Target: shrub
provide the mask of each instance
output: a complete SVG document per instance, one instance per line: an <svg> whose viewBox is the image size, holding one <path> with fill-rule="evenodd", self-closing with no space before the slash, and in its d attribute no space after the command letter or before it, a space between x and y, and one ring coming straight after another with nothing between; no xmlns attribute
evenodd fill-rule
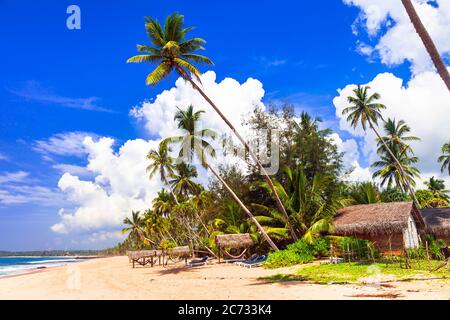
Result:
<svg viewBox="0 0 450 320"><path fill-rule="evenodd" d="M290 266L298 264L308 263L314 260L314 256L307 252L300 253L287 249L285 250L281 250L276 252L270 253L267 260L264 264L265 267L270 268L277 268Z"/></svg>
<svg viewBox="0 0 450 320"><path fill-rule="evenodd" d="M287 246L286 250L281 250L276 252L270 253L267 260L264 265L268 268L276 268L289 266L297 264L302 264L314 261L314 257L325 256L329 254L329 240L326 238L321 238L312 244L308 244L305 240L300 240Z"/></svg>

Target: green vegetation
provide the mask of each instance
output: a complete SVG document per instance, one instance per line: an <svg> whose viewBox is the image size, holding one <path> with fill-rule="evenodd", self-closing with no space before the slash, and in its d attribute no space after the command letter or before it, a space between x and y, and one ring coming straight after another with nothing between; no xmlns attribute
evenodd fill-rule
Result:
<svg viewBox="0 0 450 320"><path fill-rule="evenodd" d="M425 269L426 262L422 270L401 268L399 264L394 263L390 264L382 263L367 263L348 262L350 263L324 264L300 267L296 273L292 275L284 274L279 274L272 276L259 278L263 280L271 282L296 281L307 281L319 284L326 284L333 283L337 284L356 283L361 283L364 278L370 278L379 279L379 281L386 281L391 280L406 281L419 278L440 277L450 279L450 270L444 268L434 272L430 272ZM439 261L431 261L433 267L439 264ZM388 277L393 276L394 278Z"/></svg>

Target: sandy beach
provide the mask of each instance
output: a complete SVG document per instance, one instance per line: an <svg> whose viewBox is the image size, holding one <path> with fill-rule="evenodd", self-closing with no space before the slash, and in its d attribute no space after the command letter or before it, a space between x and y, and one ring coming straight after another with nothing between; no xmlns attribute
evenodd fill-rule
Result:
<svg viewBox="0 0 450 320"><path fill-rule="evenodd" d="M0 299L194 299L366 299L373 295L398 295L397 299L450 299L450 285L448 280L419 280L408 282L391 282L388 286L362 285L319 285L297 281L277 283L267 283L257 278L282 273L294 273L298 267L268 270L262 268L246 269L230 264L215 264L194 268L186 268L183 263L170 265L165 268L161 266L132 268L127 257L113 257L92 260L66 266L52 268L33 273L0 279Z"/></svg>

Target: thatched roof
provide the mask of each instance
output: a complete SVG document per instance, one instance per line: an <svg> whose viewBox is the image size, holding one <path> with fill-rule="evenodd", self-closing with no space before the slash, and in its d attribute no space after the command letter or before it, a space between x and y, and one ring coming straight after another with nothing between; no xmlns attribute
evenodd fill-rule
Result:
<svg viewBox="0 0 450 320"><path fill-rule="evenodd" d="M426 225L426 230L431 233L437 236L446 236L450 235L450 208L428 208L420 210L420 211L425 221Z"/></svg>
<svg viewBox="0 0 450 320"><path fill-rule="evenodd" d="M215 238L216 245L225 248L223 247L230 248L244 248L249 247L253 245L253 241L249 234L247 233L245 234L230 234L216 235Z"/></svg>
<svg viewBox="0 0 450 320"><path fill-rule="evenodd" d="M137 259L150 257L154 256L159 256L163 254L163 251L161 250L141 250L139 251L127 251L127 255L132 259Z"/></svg>
<svg viewBox="0 0 450 320"><path fill-rule="evenodd" d="M188 246L181 246L179 247L175 247L168 250L168 252L170 255L177 256L181 256L188 255L190 254L190 250Z"/></svg>
<svg viewBox="0 0 450 320"><path fill-rule="evenodd" d="M350 206L339 210L333 221L334 229L334 234L339 235L367 235L390 234L401 232L407 225L409 215L412 215L419 229L424 228L424 222L419 212L412 202L393 202L389 203L383 203L359 205Z"/></svg>

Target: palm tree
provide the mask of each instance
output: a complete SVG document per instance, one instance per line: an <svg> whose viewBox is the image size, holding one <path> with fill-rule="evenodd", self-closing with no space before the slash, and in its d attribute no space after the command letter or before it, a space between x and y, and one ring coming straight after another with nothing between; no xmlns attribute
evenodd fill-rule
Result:
<svg viewBox="0 0 450 320"><path fill-rule="evenodd" d="M166 186L169 186L167 178L167 174L172 174L174 170L173 160L168 153L171 151L167 144L168 143L160 143L157 150L151 150L147 155L147 159L151 160L151 164L146 169L149 174L149 178L152 179L158 170L159 172L161 181L163 181ZM178 200L173 191L170 187L169 188L170 192L175 200L176 204L179 204Z"/></svg>
<svg viewBox="0 0 450 320"><path fill-rule="evenodd" d="M196 122L199 121L201 114L205 112L201 110L196 112L193 111L193 106L189 106L185 111L178 108L175 118L179 129L185 130L185 135L181 136L172 137L165 139L170 143L181 143L179 155L182 158L192 161L195 155L203 167L211 171L230 193L235 200L258 228L273 250L278 250L278 248L268 235L264 229L249 210L213 167L207 162L207 156L214 158L215 156L215 151L211 144L203 138L207 137L213 140L216 138L216 133L210 129L203 129L196 132Z"/></svg>
<svg viewBox="0 0 450 320"><path fill-rule="evenodd" d="M395 159L388 154L384 154L380 155L380 160L373 163L371 166L375 168L381 168L373 173L373 178L381 178L381 186L383 186L387 183L388 188L392 188L395 181L396 186L403 192L407 192L411 186L415 186L415 182L414 177L419 177L420 171L411 164L417 163L418 159L417 157L408 157L404 151L403 153L396 151ZM397 165L397 161L400 162L403 172L399 170L399 166Z"/></svg>
<svg viewBox="0 0 450 320"><path fill-rule="evenodd" d="M351 198L358 204L372 204L381 202L381 195L379 189L373 182L369 181L367 182L356 183L349 186L347 190L344 191L344 193Z"/></svg>
<svg viewBox="0 0 450 320"><path fill-rule="evenodd" d="M402 0L403 5L417 33L421 39L442 80L443 80L449 90L450 90L450 75L433 41L422 22L415 9L411 1L412 0Z"/></svg>
<svg viewBox="0 0 450 320"><path fill-rule="evenodd" d="M169 182L174 191L180 195L185 198L189 196L189 194L197 194L201 191L201 186L193 181L192 179L196 178L198 175L197 169L192 165L184 162L180 162L182 163L176 165L176 173L172 173L170 176L171 180Z"/></svg>
<svg viewBox="0 0 450 320"><path fill-rule="evenodd" d="M410 145L405 142L409 141L420 141L421 139L417 137L413 136L405 136L410 133L411 129L405 122L404 120L397 121L389 117L384 124L384 130L386 135L381 138L383 139L392 151L397 150L400 152L408 152L413 155L414 153ZM378 139L377 142L378 148L377 152L382 154L386 152L382 141Z"/></svg>
<svg viewBox="0 0 450 320"><path fill-rule="evenodd" d="M154 198L152 202L153 208L153 210L157 213L162 216L167 216L171 209L173 205L173 199L177 199L175 198L172 192L172 195L165 190L163 188L162 190L158 192L157 197Z"/></svg>
<svg viewBox="0 0 450 320"><path fill-rule="evenodd" d="M288 168L284 168L288 183L282 184L275 180L275 186L290 214L290 218L298 231L306 241L312 242L315 237L322 232L332 231L332 217L339 209L350 204L350 200L341 197L336 193L328 194L327 189L330 182L329 178L321 174L317 174L310 179L307 178L303 168L299 165L295 170ZM277 220L282 221L270 208L260 205L255 205L269 213L269 219L265 218L263 219L268 222ZM270 188L264 182L262 185L266 190L270 192Z"/></svg>
<svg viewBox="0 0 450 320"><path fill-rule="evenodd" d="M173 71L192 85L211 106L228 126L245 148L249 152L250 156L257 165L275 196L277 205L286 218L288 218L287 213L279 197L267 172L252 149L232 124L210 98L206 94L200 86L192 79L191 74L201 83L200 78L201 73L193 63L198 63L208 65L213 65L213 62L205 56L194 53L199 50L204 50L202 46L206 41L201 38L194 38L186 40L186 35L193 27L184 28L184 16L177 13L175 13L167 17L163 28L158 20L147 17L145 19L145 26L147 33L152 45L137 45L138 52L145 53L131 57L126 61L129 63L158 63L157 67L148 75L146 81L147 85L154 85L167 77Z"/></svg>
<svg viewBox="0 0 450 320"><path fill-rule="evenodd" d="M450 174L450 141L443 145L441 149L442 155L438 158L438 162L441 163L442 161L441 172L444 172L446 169L447 168L449 176Z"/></svg>
<svg viewBox="0 0 450 320"><path fill-rule="evenodd" d="M342 113L344 115L348 115L347 119L355 129L360 123L365 132L368 124L378 137L378 141L380 141L397 167L400 173L400 177L403 181L417 206L420 206L415 196L414 190L412 188L402 165L389 147L376 128L379 119L383 119L381 114L381 110L386 109L386 106L377 102L380 98L380 94L375 92L369 96L368 90L371 88L368 86L361 86L359 85L353 90L354 96L347 97L350 106L344 109Z"/></svg>
<svg viewBox="0 0 450 320"><path fill-rule="evenodd" d="M144 232L143 230L145 227L145 219L141 216L139 211L132 211L131 218L127 217L123 220L123 224L127 225L122 229L122 233L124 234L129 233L129 237L133 242L137 242L137 240L141 240L141 241L145 242Z"/></svg>
<svg viewBox="0 0 450 320"><path fill-rule="evenodd" d="M449 196L448 194L450 191L445 189L445 185L444 180L436 179L435 180L434 176L429 179L429 181L425 181L424 183L433 194L434 197L437 198L443 199L447 201L449 201Z"/></svg>

